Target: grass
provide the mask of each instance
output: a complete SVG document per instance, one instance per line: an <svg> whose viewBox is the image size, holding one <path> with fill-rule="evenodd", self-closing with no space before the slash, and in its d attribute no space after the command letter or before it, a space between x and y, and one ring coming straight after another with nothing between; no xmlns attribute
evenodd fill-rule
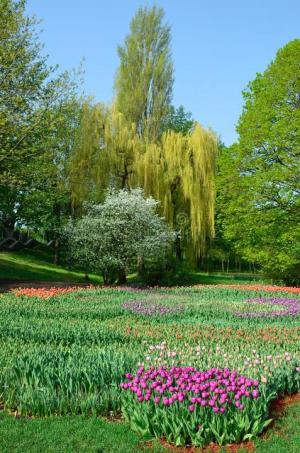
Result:
<svg viewBox="0 0 300 453"><path fill-rule="evenodd" d="M53 417L46 419L16 419L1 413L0 418L0 427L1 453L21 453L25 452L32 453L40 453L40 451L55 453L70 452L116 453L125 453L124 446L126 446L126 453L135 452L141 440L139 436L135 435L125 424L117 423L110 423L99 418L73 417Z"/></svg>
<svg viewBox="0 0 300 453"><path fill-rule="evenodd" d="M57 266L52 263L52 254L47 247L40 246L33 250L22 250L15 252L0 252L0 280L23 281L31 281L60 282L81 283L85 282L83 272L71 271L61 266ZM94 275L90 275L90 282L96 284L100 284L103 282L102 277Z"/></svg>
<svg viewBox="0 0 300 453"><path fill-rule="evenodd" d="M202 284L226 284L241 283L245 284L258 283L266 284L270 283L270 279L268 279L258 274L257 275L246 273L229 273L215 272L209 273L197 271L191 273L189 280L189 284L193 285L201 283Z"/></svg>
<svg viewBox="0 0 300 453"><path fill-rule="evenodd" d="M299 401L286 408L283 415L275 422L274 427L263 436L255 442L255 453L298 453L300 450L300 402Z"/></svg>
<svg viewBox="0 0 300 453"><path fill-rule="evenodd" d="M139 451L144 452L166 452L170 451L154 443L152 448L147 448L142 438L131 431L125 423L109 422L100 418L74 417L52 417L45 419L38 419L16 418L0 413L0 429L1 453L21 453L25 452L32 453L39 453L43 451L47 453L63 453L67 452L90 453L135 453ZM272 429L260 439L255 442L255 453L298 453L300 449L300 401L286 409L283 416L277 421Z"/></svg>
<svg viewBox="0 0 300 453"><path fill-rule="evenodd" d="M39 246L31 250L24 249L16 252L0 252L0 284L2 280L10 281L53 282L81 283L85 282L83 272L69 270L62 266L57 266L53 264L53 252L47 246ZM254 282L267 283L269 282L260 275L231 273L221 273L217 272L208 274L208 273L196 271L191 273L186 277L184 285L203 284L212 284L249 283ZM101 276L93 275L89 274L90 282L94 284L102 284L103 280ZM132 283L138 282L135 274L131 274L127 280Z"/></svg>

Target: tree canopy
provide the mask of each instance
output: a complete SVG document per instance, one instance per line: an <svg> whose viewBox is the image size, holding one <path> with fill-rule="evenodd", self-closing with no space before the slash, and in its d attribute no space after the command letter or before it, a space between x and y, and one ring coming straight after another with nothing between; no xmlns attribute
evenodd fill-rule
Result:
<svg viewBox="0 0 300 453"><path fill-rule="evenodd" d="M118 275L119 283L126 281L126 275L129 269L134 269L137 265L138 258L148 258L164 260L174 239L174 234L168 227L164 221L156 212L158 202L151 197L145 198L142 189L136 189L129 190L124 189L119 191L112 190L107 192L104 202L98 205L92 204L86 206L86 214L79 220L70 224L67 230L68 243L72 258L86 269L101 273L106 283L113 282Z"/></svg>
<svg viewBox="0 0 300 453"><path fill-rule="evenodd" d="M212 238L214 234L214 209L215 195L214 178L217 153L217 140L213 133L205 129L199 124L195 124L193 132L187 135L170 131L162 135L161 145L149 144L146 148L144 154L136 158L136 170L137 184L145 188L145 191L161 201L163 209L163 213L170 224L181 231L182 243L185 247L189 245L189 251L192 258L197 258L204 253L208 238Z"/></svg>
<svg viewBox="0 0 300 453"><path fill-rule="evenodd" d="M136 125L136 129L139 136L154 142L159 136L161 132L162 121L169 111L173 86L173 67L170 48L171 38L170 27L163 22L165 12L160 8L154 6L150 8L139 8L130 25L130 33L126 38L123 46L119 46L118 51L120 62L115 83L116 99L116 109L123 114L127 121Z"/></svg>
<svg viewBox="0 0 300 453"><path fill-rule="evenodd" d="M258 262L267 273L284 278L296 278L299 273L300 232L299 228L300 214L300 176L299 172L300 142L300 80L299 76L300 60L300 40L294 40L278 51L275 59L262 74L258 74L254 81L250 83L244 93L245 104L238 124L239 142L226 151L220 161L222 194L220 198L224 228L227 237L235 240L236 246L246 258Z"/></svg>
<svg viewBox="0 0 300 453"><path fill-rule="evenodd" d="M80 100L78 94L76 77L69 73L58 73L56 67L50 66L42 52L42 46L39 40L38 22L35 17L28 17L25 11L26 1L3 0L0 4L0 221L2 229L6 235L12 235L16 226L25 227L38 236L52 238L59 234L63 221L70 213L69 193L66 183L66 163L72 150L74 136L77 126Z"/></svg>

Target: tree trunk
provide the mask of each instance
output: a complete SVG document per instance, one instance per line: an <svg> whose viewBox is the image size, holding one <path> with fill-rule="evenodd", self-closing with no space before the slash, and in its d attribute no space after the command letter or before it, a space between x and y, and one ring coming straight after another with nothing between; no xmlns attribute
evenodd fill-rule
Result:
<svg viewBox="0 0 300 453"><path fill-rule="evenodd" d="M132 172L131 170L130 172L126 163L124 163L124 171L121 175L120 173L121 181L121 189L126 189L124 188L128 187L128 181L129 177Z"/></svg>
<svg viewBox="0 0 300 453"><path fill-rule="evenodd" d="M180 237L177 236L175 242L175 249L176 257L177 261L182 262L183 258L182 255L182 251Z"/></svg>
<svg viewBox="0 0 300 453"><path fill-rule="evenodd" d="M54 265L58 265L59 263L59 256L60 246L60 242L59 238L56 238L54 242Z"/></svg>
<svg viewBox="0 0 300 453"><path fill-rule="evenodd" d="M222 259L221 263L222 261L222 271L224 274L224 260Z"/></svg>
<svg viewBox="0 0 300 453"><path fill-rule="evenodd" d="M118 273L118 284L121 285L126 283L127 281L126 276L125 269L120 269Z"/></svg>
<svg viewBox="0 0 300 453"><path fill-rule="evenodd" d="M10 217L5 220L1 220L2 226L3 224L4 234L5 234L4 238L10 239L14 239L14 231L15 219L11 217Z"/></svg>
<svg viewBox="0 0 300 453"><path fill-rule="evenodd" d="M108 285L109 283L109 274L105 272L103 272L102 275L104 283L104 285Z"/></svg>
<svg viewBox="0 0 300 453"><path fill-rule="evenodd" d="M209 256L207 256L207 260L206 265L207 263L206 270L206 271L209 275L210 267Z"/></svg>
<svg viewBox="0 0 300 453"><path fill-rule="evenodd" d="M144 257L142 256L138 256L137 263L137 273L139 277L143 276L145 268Z"/></svg>

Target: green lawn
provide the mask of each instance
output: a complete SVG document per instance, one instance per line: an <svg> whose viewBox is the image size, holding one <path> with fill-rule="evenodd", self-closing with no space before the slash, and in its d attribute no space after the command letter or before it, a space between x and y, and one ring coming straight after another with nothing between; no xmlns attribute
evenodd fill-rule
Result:
<svg viewBox="0 0 300 453"><path fill-rule="evenodd" d="M0 418L0 425L1 453L38 453L42 451L46 453L69 453L73 452L92 453L135 453L139 451L144 452L167 452L171 450L160 447L155 441L151 450L142 438L131 431L125 423L109 422L99 418L75 417L52 417L45 419L36 419L16 418L1 413ZM300 453L300 401L286 409L284 415L277 421L272 429L260 439L255 442L255 453ZM240 452L245 451L240 448Z"/></svg>
<svg viewBox="0 0 300 453"><path fill-rule="evenodd" d="M0 451L3 453L22 453L26 452L35 453L42 451L49 453L76 452L111 453L128 453L136 451L139 443L142 440L132 432L125 424L119 423L110 423L98 418L74 417L52 417L48 419L42 419L38 420L18 419L1 414L0 419L0 434L1 444Z"/></svg>
<svg viewBox="0 0 300 453"><path fill-rule="evenodd" d="M25 281L39 281L80 283L84 282L84 274L81 272L71 271L61 266L57 266L52 263L52 256L50 251L45 247L41 246L33 250L23 250L16 252L0 252L0 280ZM102 277L93 275L89 276L92 283L98 284L102 283Z"/></svg>
<svg viewBox="0 0 300 453"><path fill-rule="evenodd" d="M84 281L84 276L83 272L71 271L61 266L54 266L52 252L46 247L40 246L32 250L23 250L15 252L0 252L0 284L1 280L22 281L33 281L83 283ZM186 278L184 284L220 284L262 282L269 282L261 276L248 274L219 273L217 272L208 274L203 272L191 272ZM101 276L89 275L90 281L94 284L101 284L103 281ZM136 282L136 275L133 274L128 277L129 282Z"/></svg>

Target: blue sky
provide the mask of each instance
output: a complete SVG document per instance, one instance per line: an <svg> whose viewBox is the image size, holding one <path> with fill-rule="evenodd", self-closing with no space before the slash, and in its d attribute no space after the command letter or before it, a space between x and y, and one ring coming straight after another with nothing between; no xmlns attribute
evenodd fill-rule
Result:
<svg viewBox="0 0 300 453"><path fill-rule="evenodd" d="M172 51L175 70L175 78L173 103L177 106L181 104L201 123L214 129L228 146L236 139L235 126L241 111L243 103L241 92L257 72L262 72L276 54L276 50L292 39L300 38L300 1L294 0L211 1L207 0L161 0L154 3L164 8L167 22L172 26ZM27 0L27 12L36 14L42 21L42 40L45 44L45 51L49 56L49 63L58 63L61 69L70 69L78 66L80 61L84 57L85 79L85 92L94 96L96 100L109 101L113 98L113 81L118 64L117 45L122 43L129 29L129 23L137 8L142 5L151 5L155 2L143 0Z"/></svg>

